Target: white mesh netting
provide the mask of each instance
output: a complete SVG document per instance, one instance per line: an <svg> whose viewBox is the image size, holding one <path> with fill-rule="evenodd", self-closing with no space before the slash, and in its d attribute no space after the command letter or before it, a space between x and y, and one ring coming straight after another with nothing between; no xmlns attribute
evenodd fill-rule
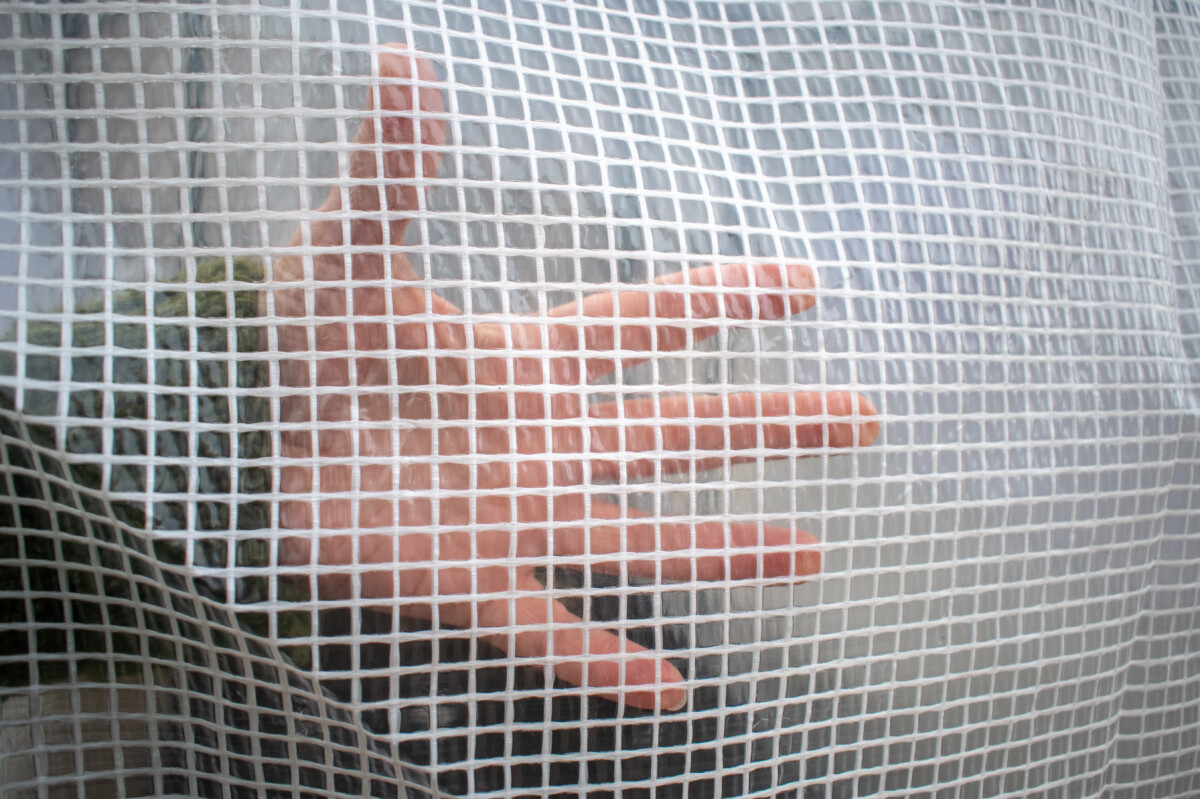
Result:
<svg viewBox="0 0 1200 799"><path fill-rule="evenodd" d="M829 2L206 0L195 2L7 3L0 14L0 708L0 797L152 796L1139 797L1200 795L1200 4L1189 2Z"/></svg>

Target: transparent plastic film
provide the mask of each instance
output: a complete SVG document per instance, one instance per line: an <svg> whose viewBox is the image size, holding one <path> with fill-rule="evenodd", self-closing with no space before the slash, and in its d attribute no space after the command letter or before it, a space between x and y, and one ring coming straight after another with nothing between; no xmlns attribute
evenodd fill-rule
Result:
<svg viewBox="0 0 1200 799"><path fill-rule="evenodd" d="M0 15L0 562L0 797L105 796L1189 797L1197 792L1197 594L1200 518L1200 7L1193 3L419 2L288 0L277 2L14 4Z"/></svg>

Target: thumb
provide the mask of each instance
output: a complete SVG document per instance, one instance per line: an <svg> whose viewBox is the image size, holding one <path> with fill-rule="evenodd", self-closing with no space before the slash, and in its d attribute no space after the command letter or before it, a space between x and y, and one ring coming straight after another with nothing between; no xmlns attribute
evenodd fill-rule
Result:
<svg viewBox="0 0 1200 799"><path fill-rule="evenodd" d="M368 102L368 114L355 137L355 146L350 162L351 206L353 210L379 210L380 190L374 183L382 163L386 210L390 212L412 211L418 207L420 182L437 176L445 137L444 102L432 62L397 44L389 44L380 52ZM392 244L399 243L393 235Z"/></svg>
<svg viewBox="0 0 1200 799"><path fill-rule="evenodd" d="M412 212L419 208L420 192L437 173L446 136L442 94L432 62L398 45L387 45L380 51L370 88L365 117L354 137L346 176L333 188L315 218L309 224L307 237L298 229L292 240L292 247L307 243L316 251L313 257L313 278L317 280L341 280L346 278L345 255L321 250L345 245L344 223L349 216L350 244L356 247L376 248L384 245L384 221L388 222L388 247L396 247L402 242ZM352 278L358 280L383 280L388 261L380 251L366 251L352 256ZM300 258L290 259L296 262L292 270L276 266L277 279L300 280Z"/></svg>

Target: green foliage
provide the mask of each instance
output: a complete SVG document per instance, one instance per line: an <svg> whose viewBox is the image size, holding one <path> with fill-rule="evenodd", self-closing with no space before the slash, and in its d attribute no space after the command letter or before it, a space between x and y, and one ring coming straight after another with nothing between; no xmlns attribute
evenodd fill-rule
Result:
<svg viewBox="0 0 1200 799"><path fill-rule="evenodd" d="M194 283L198 285L224 283L245 284L245 288L235 287L230 294L228 287L206 290L190 287L149 292L143 289L131 288L108 293L89 293L75 304L72 316L79 317L102 314L108 309L113 317L129 317L130 322L147 315L147 301L152 299L152 316L159 319L249 319L258 316L259 290L249 286L263 283L266 274L263 263L259 258L243 257L230 260L215 257L198 260L196 266ZM76 319L72 325L70 345L76 348L103 347L107 343L104 321ZM35 320L27 324L26 339L29 344L46 347L64 346L61 321ZM250 325L237 328L237 352L260 351L260 332L257 327ZM131 328L142 328L144 322L132 326L114 322L114 345L120 347L145 347L127 338L118 340L120 336L138 335Z"/></svg>
<svg viewBox="0 0 1200 799"><path fill-rule="evenodd" d="M196 552L224 551L232 518L239 531L261 529L270 519L269 507L255 496L271 490L269 471L254 466L239 470L238 485L231 487L220 471L230 456L246 461L271 457L271 436L254 426L270 421L270 404L264 398L236 395L228 389L267 387L267 362L252 356L262 350L263 332L258 317L265 267L259 258L213 258L196 261L193 279L175 286L76 292L74 306L63 321L33 320L23 329L27 343L44 349L27 357L26 373L35 366L46 380L56 380L60 369L75 381L67 412L79 420L68 429L63 445L76 456L100 456L93 420L106 413L115 419L155 420L163 429L149 438L135 426L113 428L112 446L126 455L168 452L182 458L194 439L197 450L191 454L214 464L200 467L200 487L213 486L214 501L198 503L193 515L202 529L207 518L217 534L195 540ZM131 676L114 669L131 661L110 656L141 650L134 640L119 642L88 637L86 613L105 607L112 625L128 626L135 639L140 626L136 618L154 611L131 611L128 600L136 597L154 606L166 601L162 593L135 592L130 567L148 555L168 570L182 568L187 555L182 539L160 537L148 548L122 534L129 549L84 544L105 537L104 526L72 524L71 497L62 497L67 504L56 520L59 532L79 537L78 547L67 537L46 537L50 517L34 526L22 515L20 535L0 534L0 594L10 610L0 614L0 623L23 623L28 591L65 591L63 601L90 595L91 605L45 600L34 609L36 613L63 616L65 609L81 627L69 643L88 659L54 657L68 651L66 637L55 628L40 637L20 636L34 664L30 669L11 669L0 685L27 685L30 681L145 679L140 664ZM236 545L237 566L261 570L261 575L246 577L235 598L198 584L202 593L245 609L237 614L246 630L264 637L271 630L267 615L251 608L269 598L269 583L277 582L276 597L285 601L306 601L307 584L276 577L266 539L253 539ZM136 528L181 529L188 516L183 502L160 501L152 504L112 501L107 509L116 520ZM308 639L313 628L309 612L296 611L279 614L275 628L284 639ZM187 489L187 478L173 479L170 465L151 470L150 490L165 497ZM34 423L40 408L26 407L27 429L39 434L33 443L52 452L58 445L53 427ZM14 505L3 501L10 481L0 480L0 526L14 526ZM236 436L214 429L196 437L182 434L192 425L240 425ZM140 490L146 469L133 465L123 489ZM96 465L83 458L69 467L74 479ZM191 396L160 390L172 386L211 389ZM291 646L302 668L311 663L307 647ZM88 487L106 488L98 470ZM69 574L70 586L56 586L59 573ZM64 569L35 567L33 557ZM0 331L0 339L13 337L15 329Z"/></svg>

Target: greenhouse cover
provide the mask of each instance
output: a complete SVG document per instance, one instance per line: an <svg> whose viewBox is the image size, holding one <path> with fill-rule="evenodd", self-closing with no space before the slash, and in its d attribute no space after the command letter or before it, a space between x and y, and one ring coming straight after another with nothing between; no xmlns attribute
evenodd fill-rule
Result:
<svg viewBox="0 0 1200 799"><path fill-rule="evenodd" d="M0 709L0 798L164 796L941 797L1194 797L1200 783L1200 3L1144 0L680 2L664 0L232 0L81 2L0 6Z"/></svg>

